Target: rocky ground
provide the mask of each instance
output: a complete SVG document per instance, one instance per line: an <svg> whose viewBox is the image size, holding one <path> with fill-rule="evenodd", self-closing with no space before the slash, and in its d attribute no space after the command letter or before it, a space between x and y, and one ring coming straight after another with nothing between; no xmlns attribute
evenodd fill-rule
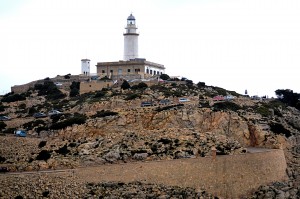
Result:
<svg viewBox="0 0 300 199"><path fill-rule="evenodd" d="M210 156L212 147L216 148L218 155L227 155L245 153L248 146L284 149L288 166L287 173L290 179L286 182L278 182L260 187L250 198L300 198L300 132L300 113L297 109L285 106L277 101L271 100L254 100L241 96L229 102L214 102L211 97L227 91L214 87L199 88L192 86L170 84L165 86L158 85L150 89L125 91L119 89L106 91L58 100L51 100L44 96L38 96L38 92L27 93L24 100L0 103L1 114L9 115L13 120L3 122L6 126L0 139L0 165L8 167L10 171L34 171L50 169L64 169L103 164L115 164L136 161L148 161ZM64 196L68 198L193 198L214 198L205 192L188 188L168 187L164 185L150 185L139 182L126 184L121 182L109 182L98 184L80 184L69 174L63 174L56 176L42 174L33 176L33 187L25 176L11 176L1 175L1 180L9 187L0 191L0 197L7 198L13 198L18 196L26 198L38 198L43 197L56 198ZM36 119L32 117L32 111L42 111L46 112L54 108L58 108L64 112L63 116L57 119L49 118ZM154 107L140 108L141 101L158 101L165 98L171 99L172 103L168 105L158 105ZM77 114L86 117L85 123L71 124L63 128L57 128L57 123L62 124ZM10 134L14 130L20 128L26 129L29 135L25 138L17 138ZM184 96L189 98L190 102L183 104L178 104L178 96Z"/></svg>

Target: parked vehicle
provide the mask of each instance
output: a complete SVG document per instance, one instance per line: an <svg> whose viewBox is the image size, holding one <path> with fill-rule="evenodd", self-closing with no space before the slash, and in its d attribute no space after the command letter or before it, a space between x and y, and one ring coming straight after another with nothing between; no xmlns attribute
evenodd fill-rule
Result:
<svg viewBox="0 0 300 199"><path fill-rule="evenodd" d="M7 167L5 167L1 166L0 169L0 173L4 173L9 171Z"/></svg>
<svg viewBox="0 0 300 199"><path fill-rule="evenodd" d="M229 101L234 99L235 97L231 95L228 95L223 98L228 101Z"/></svg>
<svg viewBox="0 0 300 199"><path fill-rule="evenodd" d="M0 116L0 121L6 121L11 120L11 118L7 116Z"/></svg>
<svg viewBox="0 0 300 199"><path fill-rule="evenodd" d="M59 115L63 113L57 110L52 110L48 112L49 117L50 116L57 115Z"/></svg>
<svg viewBox="0 0 300 199"><path fill-rule="evenodd" d="M141 107L144 107L153 106L153 103L151 102L141 102Z"/></svg>
<svg viewBox="0 0 300 199"><path fill-rule="evenodd" d="M24 130L17 130L16 132L15 130L15 135L18 137L26 137L27 134L26 133Z"/></svg>
<svg viewBox="0 0 300 199"><path fill-rule="evenodd" d="M172 102L168 99L164 99L160 100L159 104L163 105L167 105L171 103Z"/></svg>
<svg viewBox="0 0 300 199"><path fill-rule="evenodd" d="M213 100L216 101L223 101L224 99L224 97L220 95L213 97Z"/></svg>
<svg viewBox="0 0 300 199"><path fill-rule="evenodd" d="M33 117L38 118L43 118L48 116L44 113L42 112L36 112L38 113L34 113Z"/></svg>
<svg viewBox="0 0 300 199"><path fill-rule="evenodd" d="M62 83L58 82L56 82L55 85L58 86L62 86Z"/></svg>
<svg viewBox="0 0 300 199"><path fill-rule="evenodd" d="M179 98L179 100L177 101L182 102L186 102L191 101L189 99L185 98Z"/></svg>

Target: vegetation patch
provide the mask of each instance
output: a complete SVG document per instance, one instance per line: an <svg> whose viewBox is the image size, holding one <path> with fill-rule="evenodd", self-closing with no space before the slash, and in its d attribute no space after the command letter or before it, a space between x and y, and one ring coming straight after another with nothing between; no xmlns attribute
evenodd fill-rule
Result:
<svg viewBox="0 0 300 199"><path fill-rule="evenodd" d="M177 107L182 107L185 105L183 104L174 104L176 105L171 105L162 107L158 107L156 110L157 112L161 112L161 111L173 109Z"/></svg>
<svg viewBox="0 0 300 199"><path fill-rule="evenodd" d="M281 124L279 123L270 123L269 126L270 124L271 131L275 133L276 134L283 134L288 138L293 134Z"/></svg>
<svg viewBox="0 0 300 199"><path fill-rule="evenodd" d="M56 130L65 128L69 126L71 126L75 124L81 125L79 124L84 124L86 120L86 116L81 114L77 114L72 117L59 122L53 123L50 128L51 129L52 129Z"/></svg>
<svg viewBox="0 0 300 199"><path fill-rule="evenodd" d="M52 152L51 151L43 150L41 151L39 151L41 152L37 155L36 160L42 160L46 161L51 158L51 154Z"/></svg>
<svg viewBox="0 0 300 199"><path fill-rule="evenodd" d="M43 84L35 84L34 89L38 91L38 95L40 96L44 96L49 100L54 100L64 98L66 95L61 92L54 83L50 80L45 79Z"/></svg>
<svg viewBox="0 0 300 199"><path fill-rule="evenodd" d="M38 148L44 148L42 147L46 146L47 141L41 141L38 146Z"/></svg>
<svg viewBox="0 0 300 199"><path fill-rule="evenodd" d="M26 97L24 93L20 94L14 94L13 92L9 92L11 93L7 93L6 96L5 94L1 100L1 102L12 102L26 100Z"/></svg>
<svg viewBox="0 0 300 199"><path fill-rule="evenodd" d="M240 106L232 102L227 101L223 102L215 103L213 106L213 110L215 111L228 110L235 111L235 112L240 109L243 109Z"/></svg>
<svg viewBox="0 0 300 199"><path fill-rule="evenodd" d="M141 96L140 94L134 93L129 93L125 99L126 100L132 100L138 98L142 97Z"/></svg>
<svg viewBox="0 0 300 199"><path fill-rule="evenodd" d="M64 145L64 146L60 148L57 150L55 150L55 152L65 156L71 151L69 149L68 151L67 145Z"/></svg>
<svg viewBox="0 0 300 199"><path fill-rule="evenodd" d="M94 115L90 117L94 118L100 117L113 116L118 115L118 113L116 112L110 111L100 110L102 111L96 111L98 112Z"/></svg>

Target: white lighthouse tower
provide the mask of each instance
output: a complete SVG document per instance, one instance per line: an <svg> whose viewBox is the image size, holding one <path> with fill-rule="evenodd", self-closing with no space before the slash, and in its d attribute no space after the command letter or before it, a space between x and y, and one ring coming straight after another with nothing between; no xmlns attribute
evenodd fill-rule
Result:
<svg viewBox="0 0 300 199"><path fill-rule="evenodd" d="M86 75L84 76L89 76L90 74L90 60L88 59L82 59L81 62L81 74Z"/></svg>
<svg viewBox="0 0 300 199"><path fill-rule="evenodd" d="M128 60L138 58L138 38L139 34L136 32L137 30L135 19L135 18L131 13L130 15L127 19L127 25L125 29L127 31L123 34L124 36L124 60Z"/></svg>

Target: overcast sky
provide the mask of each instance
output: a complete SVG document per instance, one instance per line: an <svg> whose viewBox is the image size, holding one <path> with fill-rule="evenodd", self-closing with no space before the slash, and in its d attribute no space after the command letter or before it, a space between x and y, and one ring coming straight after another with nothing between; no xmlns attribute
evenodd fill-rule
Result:
<svg viewBox="0 0 300 199"><path fill-rule="evenodd" d="M91 72L96 72L95 63L105 61L117 61L123 59L123 33L127 18L131 12L135 15L139 34L139 57L165 65L167 74L187 77L196 83L200 81L213 86L217 86L243 94L247 88L249 95L261 95L275 96L274 91L278 89L291 89L300 94L300 80L298 70L300 63L300 0L145 0L0 0L0 94L9 92L11 86L22 84L47 77L53 77L70 73L75 75L81 73L81 59L86 58L91 59Z"/></svg>

